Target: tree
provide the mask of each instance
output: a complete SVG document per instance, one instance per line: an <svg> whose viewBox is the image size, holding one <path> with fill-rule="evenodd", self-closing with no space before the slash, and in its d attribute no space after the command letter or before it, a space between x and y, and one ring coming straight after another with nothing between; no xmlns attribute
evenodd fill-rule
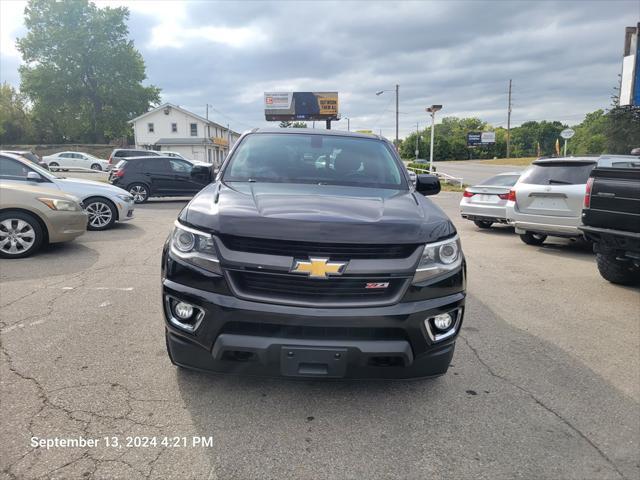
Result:
<svg viewBox="0 0 640 480"><path fill-rule="evenodd" d="M618 154L629 154L632 149L640 147L640 108L632 106L616 106L607 113L608 121L605 127L605 134L607 141L607 153Z"/></svg>
<svg viewBox="0 0 640 480"><path fill-rule="evenodd" d="M290 121L282 121L279 123L279 127L282 128L289 128L292 126L292 122Z"/></svg>
<svg viewBox="0 0 640 480"><path fill-rule="evenodd" d="M306 122L296 121L297 122L293 122L292 127L293 128L307 128L307 126Z"/></svg>
<svg viewBox="0 0 640 480"><path fill-rule="evenodd" d="M604 111L600 109L587 114L582 122L578 125L572 127L576 133L569 141L567 150L569 154L578 155L606 153L607 147L607 142L606 131L608 122L608 118Z"/></svg>
<svg viewBox="0 0 640 480"><path fill-rule="evenodd" d="M87 0L65 0L53 2L49 0L30 0L25 10L25 25L28 32L16 43L26 65L20 66L21 90L32 102L34 116L44 141L88 141L99 143L125 135L129 129L128 120L146 111L159 102L159 88L141 84L146 78L144 61L128 36L128 8L99 8Z"/></svg>
<svg viewBox="0 0 640 480"><path fill-rule="evenodd" d="M16 91L13 87L4 82L0 87L0 144L18 144L23 142L31 135L32 129L31 120L26 105L24 97Z"/></svg>

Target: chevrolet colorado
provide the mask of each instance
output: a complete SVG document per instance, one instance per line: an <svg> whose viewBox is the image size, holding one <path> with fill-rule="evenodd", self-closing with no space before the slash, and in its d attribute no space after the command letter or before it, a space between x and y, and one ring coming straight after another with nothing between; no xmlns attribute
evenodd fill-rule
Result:
<svg viewBox="0 0 640 480"><path fill-rule="evenodd" d="M601 276L612 283L625 284L633 284L640 283L640 170L639 166L628 168L605 168L599 167L593 170L588 181L582 214L582 224L580 228L584 233L586 238L593 241L597 264Z"/></svg>
<svg viewBox="0 0 640 480"><path fill-rule="evenodd" d="M220 372L298 377L353 378L402 378L444 375L453 356L455 341L463 320L466 277L465 261L456 229L444 212L424 196L440 192L438 178L419 174L414 188L393 146L382 137L326 130L270 130L246 132L237 142L213 182L202 190L181 212L164 246L162 262L162 289L167 350L173 364L183 367Z"/></svg>

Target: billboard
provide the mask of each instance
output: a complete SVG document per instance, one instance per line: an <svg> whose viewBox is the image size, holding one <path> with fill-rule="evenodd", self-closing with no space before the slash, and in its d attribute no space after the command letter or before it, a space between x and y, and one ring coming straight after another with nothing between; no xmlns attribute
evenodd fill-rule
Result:
<svg viewBox="0 0 640 480"><path fill-rule="evenodd" d="M336 120L339 118L338 113L338 92L264 92L264 99L265 117L267 121L315 120Z"/></svg>
<svg viewBox="0 0 640 480"><path fill-rule="evenodd" d="M622 106L640 106L640 23L635 27L626 27L625 32L625 38L623 62L621 75L619 103Z"/></svg>
<svg viewBox="0 0 640 480"><path fill-rule="evenodd" d="M494 131L488 131L486 132L471 132L467 133L467 147L473 147L494 144L496 140L496 135Z"/></svg>

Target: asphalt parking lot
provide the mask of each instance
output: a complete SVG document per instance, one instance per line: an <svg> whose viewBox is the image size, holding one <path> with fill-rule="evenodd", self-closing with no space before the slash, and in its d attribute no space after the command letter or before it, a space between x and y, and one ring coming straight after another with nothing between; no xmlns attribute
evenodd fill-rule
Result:
<svg viewBox="0 0 640 480"><path fill-rule="evenodd" d="M634 479L640 476L640 292L636 289L610 285L599 276L591 253L583 245L557 240L538 248L525 245L506 227L483 231L457 216L458 193L442 193L434 199L458 225L467 259L469 283L466 317L450 371L439 379L412 381L296 381L213 375L176 370L166 357L160 297L160 252L165 238L184 201L153 201L137 208L135 220L107 232L90 232L72 243L52 247L32 258L0 264L1 338L0 478L292 478L465 478ZM99 446L89 448L33 448L29 438L99 438ZM186 438L187 445L123 446L127 436ZM212 446L192 446L192 437L213 437ZM118 437L120 447L107 447L105 437Z"/></svg>

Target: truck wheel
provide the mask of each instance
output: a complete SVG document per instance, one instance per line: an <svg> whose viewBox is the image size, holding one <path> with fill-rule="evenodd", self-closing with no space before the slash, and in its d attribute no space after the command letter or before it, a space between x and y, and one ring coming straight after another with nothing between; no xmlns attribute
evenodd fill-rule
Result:
<svg viewBox="0 0 640 480"><path fill-rule="evenodd" d="M530 232L525 233L520 235L521 240L526 244L538 246L543 244L547 237L547 235Z"/></svg>
<svg viewBox="0 0 640 480"><path fill-rule="evenodd" d="M38 220L32 215L22 212L15 212L9 211L0 214L0 258L21 258L29 256L39 249L44 240L44 232Z"/></svg>
<svg viewBox="0 0 640 480"><path fill-rule="evenodd" d="M490 221L476 220L475 219L474 223L476 226L482 229L486 229L491 228L493 222Z"/></svg>
<svg viewBox="0 0 640 480"><path fill-rule="evenodd" d="M632 285L640 282L640 270L636 269L630 262L625 262L617 260L615 254L608 254L608 255L597 253L596 259L599 272L603 278L612 283L624 285Z"/></svg>

